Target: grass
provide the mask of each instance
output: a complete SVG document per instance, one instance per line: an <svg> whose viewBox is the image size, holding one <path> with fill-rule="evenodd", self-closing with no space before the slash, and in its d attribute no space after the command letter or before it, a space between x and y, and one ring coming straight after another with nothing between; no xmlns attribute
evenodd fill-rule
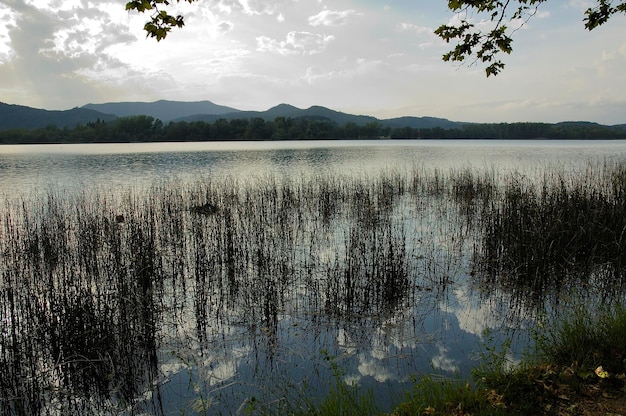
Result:
<svg viewBox="0 0 626 416"><path fill-rule="evenodd" d="M558 324L551 330L537 336L537 347L544 357L554 363L561 366L574 365L580 368L595 368L601 365L606 370L613 374L624 373L626 369L626 310L621 303L616 305L607 305L591 308L583 304L561 317Z"/></svg>
<svg viewBox="0 0 626 416"><path fill-rule="evenodd" d="M305 414L313 416L332 415L359 416L366 414L375 414L381 412L377 408L371 391L367 391L363 392L357 385L344 380L345 372L337 363L333 357L329 355L327 351L322 351L322 353L329 364L333 374L332 386L327 397L322 400L320 404L312 406Z"/></svg>
<svg viewBox="0 0 626 416"><path fill-rule="evenodd" d="M427 377L418 380L408 398L392 412L392 416L419 415L503 415L556 414L560 415L589 414L606 414L610 410L620 414L626 410L626 391L624 385L626 367L626 309L620 303L597 312L580 307L537 331L535 349L525 357L523 361L511 369L506 362L506 344L500 349L487 349L480 362L473 372L473 382L457 379L438 379ZM600 378L594 370L600 366L609 373L607 378Z"/></svg>

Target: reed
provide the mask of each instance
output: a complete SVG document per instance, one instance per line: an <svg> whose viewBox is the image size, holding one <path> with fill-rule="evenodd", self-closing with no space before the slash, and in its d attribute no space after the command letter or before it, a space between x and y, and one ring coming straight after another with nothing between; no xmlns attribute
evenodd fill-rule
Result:
<svg viewBox="0 0 626 416"><path fill-rule="evenodd" d="M389 171L368 179L326 174L296 178L260 177L243 180L202 178L192 181L164 181L147 188L116 191L97 189L68 193L53 190L7 203L0 213L0 372L0 413L14 414L107 412L164 412L161 397L168 381L160 372L163 351L187 338L199 364L221 338L240 330L274 364L289 335L284 322L323 319L339 327L379 323L415 306L426 292L447 290L458 276L468 276L468 257L474 252L475 281L534 296L583 283L616 294L623 289L626 171L622 165L607 165L572 176L550 171L538 185L521 175L496 175L494 171L415 169L409 172ZM202 391L220 392L213 383ZM202 403L209 404L211 397L202 397Z"/></svg>
<svg viewBox="0 0 626 416"><path fill-rule="evenodd" d="M521 296L533 299L539 299L579 287L587 287L599 296L613 298L623 291L625 280L626 253L624 249L626 226L626 200L621 187L624 180L624 169L622 165L605 164L600 166L590 166L583 172L568 175L558 171L548 171L538 183L518 175L513 176L504 187L501 199L489 204L480 224L483 234L483 240L475 259L478 271L486 276L486 282L518 289Z"/></svg>

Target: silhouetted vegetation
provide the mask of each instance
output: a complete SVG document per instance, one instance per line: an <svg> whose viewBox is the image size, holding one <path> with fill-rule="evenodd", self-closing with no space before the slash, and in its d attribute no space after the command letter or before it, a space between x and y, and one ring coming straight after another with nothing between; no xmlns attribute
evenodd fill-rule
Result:
<svg viewBox="0 0 626 416"><path fill-rule="evenodd" d="M483 230L483 241L476 255L476 269L486 286L499 285L509 291L526 306L577 288L586 291L590 291L605 299L614 299L623 292L626 279L626 171L621 164L601 167L589 167L583 172L576 174L546 173L540 181L519 175L511 178L501 189L502 196L497 204L489 203L485 204L480 226Z"/></svg>
<svg viewBox="0 0 626 416"><path fill-rule="evenodd" d="M505 139L626 139L626 128L622 126L605 126L594 123L573 122L552 124L538 123L462 124L462 127L446 129L439 127L428 128L392 127L384 122L369 122L361 125L351 122L340 124L324 117L277 117L271 122L262 118L240 119L219 119L214 122L195 121L191 122L182 121L165 124L151 116L129 116L106 122L98 120L71 128L60 128L53 125L32 130L18 129L0 131L0 143L79 143L114 142L238 141L298 140L329 139Z"/></svg>

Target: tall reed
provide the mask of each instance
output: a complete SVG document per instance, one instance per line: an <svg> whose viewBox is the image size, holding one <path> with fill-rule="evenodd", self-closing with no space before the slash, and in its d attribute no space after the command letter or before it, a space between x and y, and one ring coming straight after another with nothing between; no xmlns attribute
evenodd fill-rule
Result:
<svg viewBox="0 0 626 416"><path fill-rule="evenodd" d="M623 291L626 277L626 234L626 200L623 193L624 167L620 164L589 165L584 171L573 174L566 174L561 171L547 171L538 183L519 175L513 175L504 187L502 198L490 203L481 223L484 236L479 252L475 259L478 270L484 271L489 280L513 288L519 288L521 296L532 299L540 299L547 294L558 295L559 291L580 287L586 287L608 299Z"/></svg>
<svg viewBox="0 0 626 416"><path fill-rule="evenodd" d="M581 284L592 285L607 293L623 290L626 171L622 165L591 167L577 177L549 171L539 184L519 175L496 175L494 171L416 169L411 172L388 171L367 179L328 174L296 178L264 176L247 180L200 178L193 181L167 180L144 189L105 190L98 189L67 193L53 191L7 202L0 215L0 414L64 414L132 412L164 413L163 400L168 382L166 357L201 363L207 368L196 368L195 381L205 384L202 407L208 407L213 394L225 394L226 381L210 370L206 361L221 349L223 355L235 354L224 340L237 334L236 342L251 342L273 366L292 340L289 324L323 320L340 328L378 324L416 311L420 302L456 284L458 279L472 279L516 293L535 296ZM474 277L470 276L469 257L473 248Z"/></svg>

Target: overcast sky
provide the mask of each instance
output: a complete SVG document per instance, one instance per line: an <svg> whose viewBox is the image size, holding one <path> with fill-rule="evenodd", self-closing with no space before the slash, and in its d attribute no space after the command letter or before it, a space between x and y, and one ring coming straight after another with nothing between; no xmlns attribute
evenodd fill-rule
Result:
<svg viewBox="0 0 626 416"><path fill-rule="evenodd" d="M186 27L175 30L162 42L146 38L142 28L149 16L125 11L125 0L0 0L0 101L59 111L90 103L168 100L193 101L206 100L244 110L264 110L284 102L303 108L318 104L341 111L387 118L407 115L442 117L457 121L497 122L589 120L607 124L626 123L626 16L617 16L594 32L585 31L582 20L589 0L553 0L542 6L532 20L514 34L514 54L505 58L506 68L502 74L487 79L481 66L460 66L440 60L449 47L432 33L436 26L456 20L444 0L200 0L193 4L179 3L173 10L186 16Z"/></svg>

